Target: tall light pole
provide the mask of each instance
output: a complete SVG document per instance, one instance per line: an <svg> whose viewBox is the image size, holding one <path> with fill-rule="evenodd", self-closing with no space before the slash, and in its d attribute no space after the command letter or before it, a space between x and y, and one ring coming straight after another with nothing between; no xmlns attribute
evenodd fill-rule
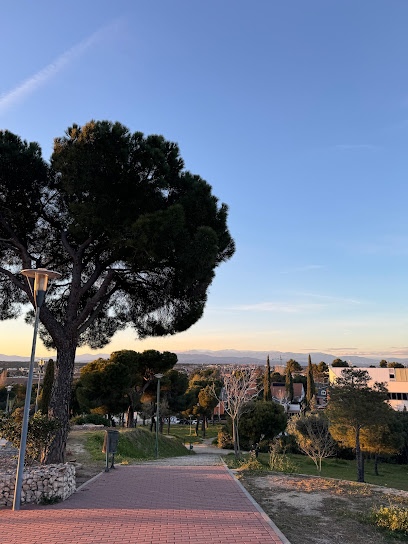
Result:
<svg viewBox="0 0 408 544"><path fill-rule="evenodd" d="M155 448L156 458L158 458L159 454L158 444L159 432L159 412L160 392L160 380L163 376L163 374L157 373L159 374L154 374L158 381L157 384L157 399L156 420L156 444Z"/></svg>
<svg viewBox="0 0 408 544"><path fill-rule="evenodd" d="M47 287L48 278L52 279L60 277L60 273L52 271L42 268L36 269L25 269L20 272L27 277L34 300L36 310L35 314L34 331L28 378L27 385L23 419L17 470L13 506L13 510L20 510L21 494L26 446L28 425L33 375L33 371L37 334L39 320L40 310L44 300ZM29 278L34 278L34 290L32 287Z"/></svg>
<svg viewBox="0 0 408 544"><path fill-rule="evenodd" d="M38 408L39 395L40 385L41 376L42 370L45 364L45 360L43 359L39 359L41 360L37 362L39 372L38 381L37 391L35 409L35 413L37 412Z"/></svg>
<svg viewBox="0 0 408 544"><path fill-rule="evenodd" d="M6 386L7 393L6 408L6 413L9 414L9 396L12 389L12 385L7 385L9 386Z"/></svg>

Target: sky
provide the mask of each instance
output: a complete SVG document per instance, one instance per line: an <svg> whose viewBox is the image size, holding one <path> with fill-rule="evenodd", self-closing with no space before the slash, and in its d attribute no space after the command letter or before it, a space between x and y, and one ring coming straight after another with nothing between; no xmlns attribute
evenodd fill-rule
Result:
<svg viewBox="0 0 408 544"><path fill-rule="evenodd" d="M139 341L130 329L117 334L103 352L125 349L146 350L232 349L298 351L321 351L343 355L408 356L408 233L407 200L408 73L406 67L408 3L404 0L315 0L201 1L185 0L69 2L3 1L0 25L0 126L41 145L45 159L51 156L53 140L74 123L83 124L91 119L120 121L134 131L159 134L178 143L187 169L209 181L217 198L229 205L229 227L238 249L232 260L220 266L210 290L204 317L188 331L171 337ZM33 329L20 320L0 322L0 354L29 355ZM39 341L37 353L47 353ZM86 346L77 353L90 353Z"/></svg>

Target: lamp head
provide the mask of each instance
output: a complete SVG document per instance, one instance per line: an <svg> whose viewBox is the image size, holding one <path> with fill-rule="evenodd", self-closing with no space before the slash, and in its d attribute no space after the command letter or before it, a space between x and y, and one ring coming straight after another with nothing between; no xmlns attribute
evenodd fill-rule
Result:
<svg viewBox="0 0 408 544"><path fill-rule="evenodd" d="M164 375L160 373L156 374L155 373L155 377L158 379L161 379Z"/></svg>
<svg viewBox="0 0 408 544"><path fill-rule="evenodd" d="M8 385L7 387L6 385L6 389L9 394L10 392L11 391L13 386L12 385Z"/></svg>
<svg viewBox="0 0 408 544"><path fill-rule="evenodd" d="M34 278L34 292L33 294L35 302L37 308L41 307L45 297L45 293L47 289L48 278L52 279L61 277L60 273L45 269L46 268L40 268L36 269L25 269L20 272L28 278Z"/></svg>

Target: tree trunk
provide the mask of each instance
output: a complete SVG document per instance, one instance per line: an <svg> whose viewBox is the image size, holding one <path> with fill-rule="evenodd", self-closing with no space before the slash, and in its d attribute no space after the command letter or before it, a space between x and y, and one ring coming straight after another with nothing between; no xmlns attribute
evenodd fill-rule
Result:
<svg viewBox="0 0 408 544"><path fill-rule="evenodd" d="M237 447L236 432L235 423L235 419L232 419L233 431L233 435L234 449L235 457L238 458L238 451Z"/></svg>
<svg viewBox="0 0 408 544"><path fill-rule="evenodd" d="M378 454L379 453L375 452L375 475L378 476L379 476L378 469Z"/></svg>
<svg viewBox="0 0 408 544"><path fill-rule="evenodd" d="M364 461L360 445L360 430L357 426L356 433L356 450L357 472L357 481L360 482L364 482Z"/></svg>
<svg viewBox="0 0 408 544"><path fill-rule="evenodd" d="M126 414L126 427L129 428L134 427L134 414L133 403L129 401L129 405Z"/></svg>
<svg viewBox="0 0 408 544"><path fill-rule="evenodd" d="M236 431L235 429L236 435L236 440L237 446L238 456L241 456L240 448L239 431L239 420L240 418L238 414L236 421Z"/></svg>
<svg viewBox="0 0 408 544"><path fill-rule="evenodd" d="M127 412L126 421L126 426L127 428L131 428L134 427L134 411L133 404L129 404Z"/></svg>
<svg viewBox="0 0 408 544"><path fill-rule="evenodd" d="M42 462L47 464L54 463L63 463L65 460L65 451L66 443L69 431L69 423L70 403L76 348L76 341L66 342L57 347L57 358L55 368L55 374L48 413L49 417L58 419L61 425L56 434L52 442L42 456Z"/></svg>
<svg viewBox="0 0 408 544"><path fill-rule="evenodd" d="M171 418L169 415L168 420L168 430L167 434L170 435L170 426Z"/></svg>
<svg viewBox="0 0 408 544"><path fill-rule="evenodd" d="M163 434L164 418L160 416L159 419L159 431L162 435Z"/></svg>
<svg viewBox="0 0 408 544"><path fill-rule="evenodd" d="M198 415L197 416L195 431L195 436L198 436L199 423L200 419Z"/></svg>
<svg viewBox="0 0 408 544"><path fill-rule="evenodd" d="M202 421L202 437L203 439L206 438L206 418L207 417L203 416Z"/></svg>

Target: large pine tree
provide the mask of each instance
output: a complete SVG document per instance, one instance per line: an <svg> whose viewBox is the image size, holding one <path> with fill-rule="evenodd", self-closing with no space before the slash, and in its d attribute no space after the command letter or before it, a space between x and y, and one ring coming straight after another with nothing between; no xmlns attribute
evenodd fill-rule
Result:
<svg viewBox="0 0 408 544"><path fill-rule="evenodd" d="M267 361L265 374L264 379L264 401L272 401L271 384L271 380L270 365L269 354L267 357Z"/></svg>
<svg viewBox="0 0 408 544"><path fill-rule="evenodd" d="M35 304L31 286L21 274L20 270L44 267L62 273L60 280L51 283L40 312L39 335L47 348L56 349L55 373L48 413L49 417L58 419L61 424L46 453L45 461L50 464L63 462L69 427L70 400L76 350L79 345L101 350L118 331L131 326L137 339L171 335L187 330L202 317L207 299L207 292L218 266L234 254L234 244L227 227L227 206L218 202L208 182L186 170L177 145L157 135L145 136L139 132L132 133L123 125L106 121L92 121L83 126L71 125L63 136L54 140L54 150L49 163L43 160L39 144L25 142L9 131L0 131L0 321L17 317L21 306L29 310L27 318L33 322Z"/></svg>

